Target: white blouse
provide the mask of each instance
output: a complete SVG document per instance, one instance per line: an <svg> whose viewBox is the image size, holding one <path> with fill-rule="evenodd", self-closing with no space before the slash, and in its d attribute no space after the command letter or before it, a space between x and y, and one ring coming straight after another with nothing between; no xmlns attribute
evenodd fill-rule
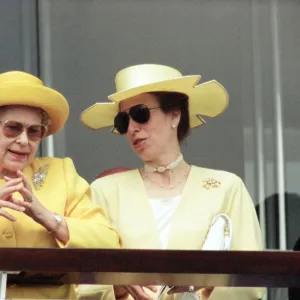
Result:
<svg viewBox="0 0 300 300"><path fill-rule="evenodd" d="M166 249L167 248L170 229L172 224L172 219L176 210L179 205L181 200L181 196L176 196L172 198L151 198L149 199L155 219L158 230L162 249ZM195 293L183 293L181 294L176 294L175 297L176 300L199 300L199 296Z"/></svg>
<svg viewBox="0 0 300 300"><path fill-rule="evenodd" d="M159 235L161 243L161 247L162 249L166 249L167 248L170 229L171 228L172 220L174 214L181 200L181 196L174 196L176 197L164 199L166 198L151 198L149 199L155 219L159 233Z"/></svg>

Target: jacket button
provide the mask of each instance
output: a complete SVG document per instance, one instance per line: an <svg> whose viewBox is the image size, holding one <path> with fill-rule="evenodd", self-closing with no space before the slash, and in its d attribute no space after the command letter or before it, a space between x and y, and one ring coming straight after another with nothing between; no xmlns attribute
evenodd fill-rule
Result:
<svg viewBox="0 0 300 300"><path fill-rule="evenodd" d="M13 236L13 232L9 231L7 231L3 233L6 238L12 238Z"/></svg>

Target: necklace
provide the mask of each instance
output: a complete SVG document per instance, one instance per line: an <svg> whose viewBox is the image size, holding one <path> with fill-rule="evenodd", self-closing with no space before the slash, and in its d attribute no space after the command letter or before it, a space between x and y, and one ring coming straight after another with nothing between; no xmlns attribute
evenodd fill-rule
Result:
<svg viewBox="0 0 300 300"><path fill-rule="evenodd" d="M181 162L183 159L183 155L180 153L178 157L172 162L168 165L166 166L162 166L154 167L150 165L146 164L145 164L143 169L145 173L152 173L157 172L162 173L166 171L167 170L171 170L178 166Z"/></svg>
<svg viewBox="0 0 300 300"><path fill-rule="evenodd" d="M142 173L142 176L147 180L148 180L153 183L160 186L162 188L173 189L179 185L186 180L187 177L189 172L189 166L187 163L186 167L186 171L185 171L182 179L181 179L176 183L172 185L168 186L165 185L161 183L159 183L155 181L148 177L147 173L145 172L144 168L141 169Z"/></svg>

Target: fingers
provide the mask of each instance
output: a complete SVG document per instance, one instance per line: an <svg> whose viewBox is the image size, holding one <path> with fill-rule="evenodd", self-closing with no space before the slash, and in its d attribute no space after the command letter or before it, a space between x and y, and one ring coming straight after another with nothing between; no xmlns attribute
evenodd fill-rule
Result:
<svg viewBox="0 0 300 300"><path fill-rule="evenodd" d="M4 184L4 185L0 190L0 199L4 199L15 192L18 192L23 185L22 186L22 181L13 179L13 180L10 181Z"/></svg>
<svg viewBox="0 0 300 300"><path fill-rule="evenodd" d="M7 200L4 198L9 194L11 194L15 192L19 192L22 196L25 202L31 203L33 199L33 195L31 189L31 187L27 180L21 171L16 172L20 177L12 179L6 176L4 177L7 182L6 183L3 190L2 195L0 194L0 198Z"/></svg>
<svg viewBox="0 0 300 300"><path fill-rule="evenodd" d="M18 170L17 173L18 178L13 178L13 179L7 176L4 177L7 186L16 186L18 187L16 191L20 192L22 195L25 201L30 202L31 202L32 198L32 193L31 186L28 180L20 170ZM22 187L22 183L24 188L20 188Z"/></svg>
<svg viewBox="0 0 300 300"><path fill-rule="evenodd" d="M145 293L144 289L140 286L134 285L136 286L127 286L127 289L128 291L135 300L151 300L151 297Z"/></svg>
<svg viewBox="0 0 300 300"><path fill-rule="evenodd" d="M18 191L22 196L25 202L30 203L33 201L33 196L31 192L32 191L30 191L26 188L22 186Z"/></svg>
<svg viewBox="0 0 300 300"><path fill-rule="evenodd" d="M128 299L129 293L127 293L121 296L116 297L117 300L127 300Z"/></svg>
<svg viewBox="0 0 300 300"><path fill-rule="evenodd" d="M0 210L0 216L1 216L13 222L17 221L16 220L16 218L11 215L3 210L1 208Z"/></svg>
<svg viewBox="0 0 300 300"><path fill-rule="evenodd" d="M4 186L10 186L21 183L22 182L22 178L12 178L5 176L4 175L4 179L6 182Z"/></svg>
<svg viewBox="0 0 300 300"><path fill-rule="evenodd" d="M22 212L26 210L25 209L22 204L23 201L18 200L11 197L9 200L10 201L0 200L0 208L8 208L13 210Z"/></svg>
<svg viewBox="0 0 300 300"><path fill-rule="evenodd" d="M144 287L150 290L155 293L157 292L157 287L152 285L148 285L144 286Z"/></svg>
<svg viewBox="0 0 300 300"><path fill-rule="evenodd" d="M12 193L17 191L22 194L23 197L25 201L30 202L32 202L33 197L32 192L31 186L28 180L24 175L22 171L18 170L16 174L17 174L18 177L16 178L11 178L7 176L4 176L6 183L4 186L6 189L5 190L6 195L8 193L11 192L11 189L7 189L6 187L11 187L16 186L16 188L11 188L13 189ZM5 195L1 195L1 192L0 194L0 198L3 198ZM21 187L23 186L24 188Z"/></svg>
<svg viewBox="0 0 300 300"><path fill-rule="evenodd" d="M22 200L16 198L15 199L12 195L9 200L5 201L7 202L6 204L7 204L7 205L3 205L2 206L3 208L4 206L10 208L12 207L8 207L8 203L12 203L10 204L15 205L19 207L19 210L23 212L24 211L28 208L30 208L31 204ZM0 205L1 206L1 203Z"/></svg>
<svg viewBox="0 0 300 300"><path fill-rule="evenodd" d="M17 171L17 177L18 175L20 179L21 178L23 182L25 188L31 192L31 186L28 180L20 170Z"/></svg>
<svg viewBox="0 0 300 300"><path fill-rule="evenodd" d="M1 196L3 196L0 198L4 198L8 196L9 196L9 195L19 191L23 186L21 185L23 184L19 184L11 186L7 187L4 187L3 192Z"/></svg>
<svg viewBox="0 0 300 300"><path fill-rule="evenodd" d="M15 211L24 212L30 207L29 202L33 197L31 193L31 188L27 180L21 171L17 171L18 178L11 178L7 176L4 176L5 183L0 190L0 216L1 216L11 221L16 221L16 218L11 215L1 208L7 208ZM25 201L17 199L12 196L15 192L19 192L21 194ZM30 190L27 189L28 186Z"/></svg>
<svg viewBox="0 0 300 300"><path fill-rule="evenodd" d="M118 300L124 300L128 298L129 294L129 293L126 288L125 286L114 286L114 290L115 298Z"/></svg>

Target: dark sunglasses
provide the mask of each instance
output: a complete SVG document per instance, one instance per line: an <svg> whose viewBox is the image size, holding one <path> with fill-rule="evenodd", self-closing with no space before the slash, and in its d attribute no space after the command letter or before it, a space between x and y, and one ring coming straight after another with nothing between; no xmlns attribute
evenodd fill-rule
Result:
<svg viewBox="0 0 300 300"><path fill-rule="evenodd" d="M128 111L123 111L118 113L114 119L114 127L120 134L124 134L127 132L129 124L130 118L136 122L142 124L146 123L149 121L150 117L150 110L160 108L160 107L149 108L145 105L143 104L139 104L134 106L132 106Z"/></svg>
<svg viewBox="0 0 300 300"><path fill-rule="evenodd" d="M17 137L22 134L23 131L26 131L29 140L36 142L40 141L45 137L48 130L48 127L42 124L36 124L28 126L27 126L21 122L8 120L3 122L1 120L0 122L3 126L3 132L6 137L13 138Z"/></svg>

